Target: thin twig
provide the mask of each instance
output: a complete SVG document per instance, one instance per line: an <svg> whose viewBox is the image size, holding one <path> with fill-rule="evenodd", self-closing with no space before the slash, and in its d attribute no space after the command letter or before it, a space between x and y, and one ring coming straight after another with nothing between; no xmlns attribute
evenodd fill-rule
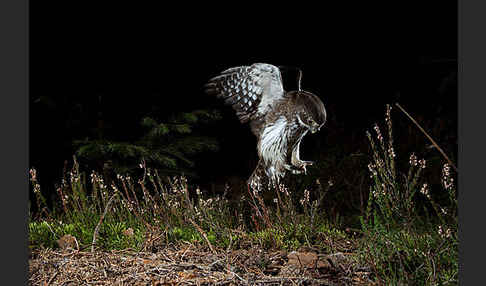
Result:
<svg viewBox="0 0 486 286"><path fill-rule="evenodd" d="M59 237L52 229L50 225L49 225L47 221L44 221L45 225L47 225L48 228L51 232L56 238Z"/></svg>
<svg viewBox="0 0 486 286"><path fill-rule="evenodd" d="M94 247L96 243L97 236L99 231L99 229L102 223L104 218L106 215L111 203L116 195L116 193L114 193L111 197L106 205L103 213L97 225L93 234L93 238L91 246L91 252L94 252Z"/></svg>
<svg viewBox="0 0 486 286"><path fill-rule="evenodd" d="M229 233L229 238L230 240L226 250L226 253L229 253L230 252L233 241L232 236L231 229Z"/></svg>
<svg viewBox="0 0 486 286"><path fill-rule="evenodd" d="M47 286L50 285L53 280L59 273L59 271L55 271L57 272L52 276L51 277L46 283L45 285Z"/></svg>
<svg viewBox="0 0 486 286"><path fill-rule="evenodd" d="M206 234L205 233L199 225L198 225L190 218L189 217L189 222L197 229L206 241L207 242L210 249L213 253L213 254L217 254L217 253L214 249L212 245L208 239Z"/></svg>
<svg viewBox="0 0 486 286"><path fill-rule="evenodd" d="M401 107L399 103L395 103L396 106L413 122L424 134L439 151L453 168L454 168L455 171L458 172L458 170L454 163L453 163L445 153L438 145L428 134L416 121L416 120L406 112L403 107Z"/></svg>
<svg viewBox="0 0 486 286"><path fill-rule="evenodd" d="M237 273L231 271L227 271L237 277L238 279L246 283L247 283L247 281L240 277Z"/></svg>

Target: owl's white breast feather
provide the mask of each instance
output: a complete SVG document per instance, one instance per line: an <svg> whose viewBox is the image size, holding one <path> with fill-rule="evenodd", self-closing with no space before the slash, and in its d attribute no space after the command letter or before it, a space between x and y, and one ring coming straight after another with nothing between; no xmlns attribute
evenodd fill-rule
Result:
<svg viewBox="0 0 486 286"><path fill-rule="evenodd" d="M264 128L263 132L262 132L258 146L258 151L260 156L264 161L267 166L271 166L275 168L269 169L272 174L266 174L272 177L276 178L283 175L283 165L285 161L286 150L287 146L286 138L287 137L283 136L287 123L286 118L282 116L275 121L274 124L271 124Z"/></svg>

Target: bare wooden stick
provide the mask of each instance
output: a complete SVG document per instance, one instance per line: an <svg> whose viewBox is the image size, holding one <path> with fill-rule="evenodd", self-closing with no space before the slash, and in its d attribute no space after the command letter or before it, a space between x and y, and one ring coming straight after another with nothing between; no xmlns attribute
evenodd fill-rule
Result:
<svg viewBox="0 0 486 286"><path fill-rule="evenodd" d="M409 115L399 103L395 103L396 106L413 122L424 134L439 151L448 162L454 169L457 173L458 171L458 170L454 163L453 163L445 153L438 145L428 134L412 117L412 116Z"/></svg>
<svg viewBox="0 0 486 286"><path fill-rule="evenodd" d="M213 253L213 254L217 254L217 253L214 249L212 245L207 237L207 236L204 231L203 231L201 227L200 227L190 218L189 217L189 222L197 229L206 241L210 249Z"/></svg>
<svg viewBox="0 0 486 286"><path fill-rule="evenodd" d="M99 229L102 223L104 218L106 215L110 205L116 195L116 193L114 193L109 200L106 205L103 213L97 225L93 234L93 238L91 246L91 251L92 253L94 251L94 247L96 243L97 236L99 231Z"/></svg>

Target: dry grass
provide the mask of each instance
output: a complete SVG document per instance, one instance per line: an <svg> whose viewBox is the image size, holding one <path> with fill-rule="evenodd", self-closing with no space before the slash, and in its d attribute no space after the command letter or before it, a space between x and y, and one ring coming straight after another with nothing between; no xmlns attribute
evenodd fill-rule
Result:
<svg viewBox="0 0 486 286"><path fill-rule="evenodd" d="M258 247L229 251L221 249L214 252L208 251L207 247L198 246L188 243L177 245L171 245L155 253L149 252L137 252L129 249L120 251L102 252L88 252L69 249L56 251L52 250L37 250L32 253L32 257L29 261L30 285L373 285L368 278L370 272L358 267L349 257L349 253L338 253L333 255L323 254L311 249L301 249L296 252L288 253L284 251L266 251Z"/></svg>
<svg viewBox="0 0 486 286"><path fill-rule="evenodd" d="M274 190L276 194L251 192L231 201L227 199L228 187L222 196L215 196L196 187L190 188L185 177L162 179L157 172L146 167L144 162L140 165L143 176L136 179L120 175L106 183L103 177L94 172L89 176L80 171L76 159L72 170L58 189L59 199L50 212L41 193L35 169L31 169L31 180L38 212L30 216L29 237L32 254L29 260L29 280L31 285L374 285L373 282L383 285L457 285L458 266L457 261L457 190L450 164L443 164L440 184L432 189L431 171L440 172L437 168L428 172L425 158L419 160L413 152L408 161L404 153L396 154L392 135L391 106L387 106L385 121L386 133L382 134L380 128L376 123L373 133L367 132L371 147L369 170L370 179L368 202L361 196L361 228L345 228L324 206L329 190L335 184L332 179L322 186L319 180L300 187L288 188L284 186Z"/></svg>

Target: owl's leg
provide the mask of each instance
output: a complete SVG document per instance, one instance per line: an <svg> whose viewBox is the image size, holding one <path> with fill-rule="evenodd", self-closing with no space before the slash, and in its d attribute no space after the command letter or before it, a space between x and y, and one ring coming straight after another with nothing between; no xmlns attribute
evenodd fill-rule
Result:
<svg viewBox="0 0 486 286"><path fill-rule="evenodd" d="M306 174L306 166L311 165L315 162L310 161L306 161L300 160L300 154L299 156L300 150L300 140L293 149L292 151L291 160L291 164L296 167L299 169L297 170L301 170L301 172L296 174L299 174L303 172Z"/></svg>

